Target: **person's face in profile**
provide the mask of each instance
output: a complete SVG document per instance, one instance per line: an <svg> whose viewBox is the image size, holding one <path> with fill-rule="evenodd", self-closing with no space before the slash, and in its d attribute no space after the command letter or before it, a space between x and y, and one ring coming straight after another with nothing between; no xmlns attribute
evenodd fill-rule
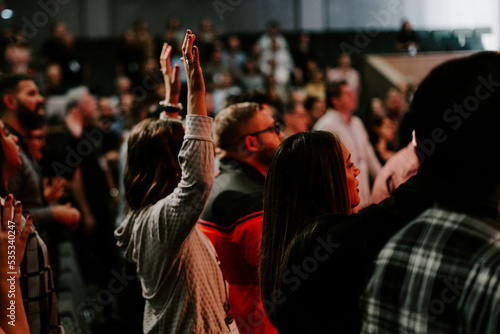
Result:
<svg viewBox="0 0 500 334"><path fill-rule="evenodd" d="M19 147L17 144L18 138L13 134L5 128L3 122L0 121L0 136L1 148L5 157L5 165L1 166L4 176L8 173L12 174L14 172L22 165L21 156L19 151Z"/></svg>
<svg viewBox="0 0 500 334"><path fill-rule="evenodd" d="M266 110L259 110L249 121L246 128L247 133L262 132L257 135L251 136L257 138L259 149L255 158L257 160L262 164L267 165L270 163L273 153L281 142L283 138L282 132L276 133L273 129L276 123L273 117Z"/></svg>
<svg viewBox="0 0 500 334"><path fill-rule="evenodd" d="M341 144L345 165L346 175L351 205L351 209L355 207L360 204L359 189L358 190L359 181L356 179L360 172L359 168L351 161L351 155L349 151L342 142Z"/></svg>

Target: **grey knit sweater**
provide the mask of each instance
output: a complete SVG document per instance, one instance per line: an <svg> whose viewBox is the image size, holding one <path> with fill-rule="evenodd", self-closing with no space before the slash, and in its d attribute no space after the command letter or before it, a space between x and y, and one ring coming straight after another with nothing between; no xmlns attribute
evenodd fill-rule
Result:
<svg viewBox="0 0 500 334"><path fill-rule="evenodd" d="M223 277L218 266L215 252L210 242L199 229L196 224L212 188L214 180L213 144L210 135L212 118L199 116L187 116L186 132L179 158L182 170L182 179L173 193L153 205L129 214L115 232L118 246L123 247L125 259L137 263L137 269L142 285L143 295L146 300L143 329L145 333L224 333L227 329L224 321L226 297Z"/></svg>

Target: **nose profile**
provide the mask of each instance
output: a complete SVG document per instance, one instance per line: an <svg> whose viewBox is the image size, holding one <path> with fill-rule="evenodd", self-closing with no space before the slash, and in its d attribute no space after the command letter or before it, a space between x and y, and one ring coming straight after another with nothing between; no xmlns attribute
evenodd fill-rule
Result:
<svg viewBox="0 0 500 334"><path fill-rule="evenodd" d="M360 173L360 169L357 167L358 166L354 164L355 169L354 170L354 174L356 178Z"/></svg>

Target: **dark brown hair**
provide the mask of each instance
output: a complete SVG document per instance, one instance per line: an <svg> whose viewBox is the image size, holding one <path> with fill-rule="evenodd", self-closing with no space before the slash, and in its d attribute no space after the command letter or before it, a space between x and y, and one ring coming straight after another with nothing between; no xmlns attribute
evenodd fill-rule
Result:
<svg viewBox="0 0 500 334"><path fill-rule="evenodd" d="M341 89L342 86L347 85L347 81L343 80L341 81L333 82L327 85L326 90L326 100L327 106L331 108L335 108L335 107L332 102L332 98L338 98L340 97L342 92Z"/></svg>
<svg viewBox="0 0 500 334"><path fill-rule="evenodd" d="M268 300L274 291L282 291L282 285L283 275L287 269L290 253L304 233L313 230L317 219L323 216L334 214L351 214L351 206L345 170L345 164L342 149L339 139L330 132L320 131L309 131L299 133L287 138L279 145L274 154L268 170L264 188L263 221L259 275L261 292L263 300ZM270 320L275 323L277 317L271 315Z"/></svg>
<svg viewBox="0 0 500 334"><path fill-rule="evenodd" d="M0 75L0 112L4 111L6 108L3 98L6 94L13 94L18 88L19 83L26 80L33 81L30 77L24 74L14 73L16 74L6 74Z"/></svg>
<svg viewBox="0 0 500 334"><path fill-rule="evenodd" d="M181 147L184 135L184 128L180 121L172 119L163 120L153 119L146 119L137 124L132 130L128 143L127 163L124 176L125 194L128 206L134 211L153 204L172 193L180 180L181 174L181 169L177 158Z"/></svg>

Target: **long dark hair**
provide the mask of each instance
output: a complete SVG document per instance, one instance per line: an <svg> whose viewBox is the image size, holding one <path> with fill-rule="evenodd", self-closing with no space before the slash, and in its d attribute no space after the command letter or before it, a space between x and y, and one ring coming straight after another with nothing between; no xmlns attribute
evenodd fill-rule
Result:
<svg viewBox="0 0 500 334"><path fill-rule="evenodd" d="M345 164L341 146L339 139L330 132L320 131L309 131L299 133L284 140L275 151L268 170L264 190L263 221L259 275L262 298L267 300L274 291L282 291L282 278L287 268L290 252L300 238L314 229L314 223L319 217L334 214L351 214L351 206L345 170ZM276 312L269 318L274 324L277 320Z"/></svg>
<svg viewBox="0 0 500 334"><path fill-rule="evenodd" d="M124 176L125 195L129 209L136 210L153 204L172 193L180 180L181 174L181 169L177 158L181 147L184 135L184 128L180 121L172 119L163 120L153 119L145 119L139 123L132 129L128 144L127 163Z"/></svg>

